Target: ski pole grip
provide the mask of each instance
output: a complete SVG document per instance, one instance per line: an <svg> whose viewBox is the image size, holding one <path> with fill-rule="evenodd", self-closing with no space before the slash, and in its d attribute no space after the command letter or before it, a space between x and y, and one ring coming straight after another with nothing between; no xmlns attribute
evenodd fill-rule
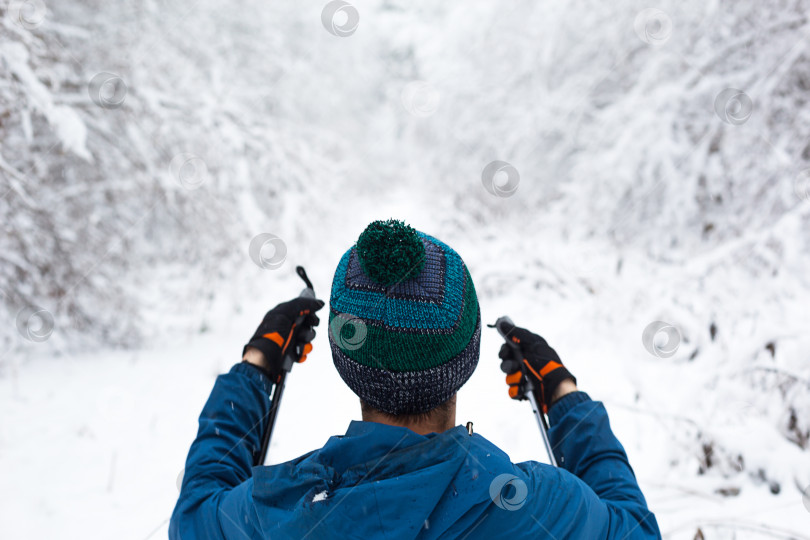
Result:
<svg viewBox="0 0 810 540"><path fill-rule="evenodd" d="M286 354L282 366L282 370L289 372L292 368L293 364L297 362L303 352L303 345L294 345ZM301 279L305 282L306 286L299 295L299 297L308 298L316 298L313 286L306 273L305 269L300 265L296 267L296 272ZM303 315L296 318L295 323L296 327L301 328L306 316Z"/></svg>
<svg viewBox="0 0 810 540"><path fill-rule="evenodd" d="M525 371L521 361L523 356L520 350L520 346L509 337L509 333L515 326L512 320L507 316L503 316L497 319L494 326L510 348L512 352L512 359L508 360L504 359L501 364L501 370L505 373L510 374L519 371ZM524 377L524 386L527 391L533 391L533 386L532 381L528 377Z"/></svg>
<svg viewBox="0 0 810 540"><path fill-rule="evenodd" d="M514 324L510 317L506 316L502 316L497 319L495 323L495 327L498 332L505 341L514 349L519 349L519 346L512 341L509 337L507 328L514 328Z"/></svg>
<svg viewBox="0 0 810 540"><path fill-rule="evenodd" d="M305 269L300 265L296 267L296 272L306 284L306 288L303 289L298 297L311 298L316 298L313 286L306 273Z"/></svg>
<svg viewBox="0 0 810 540"><path fill-rule="evenodd" d="M301 297L308 298L315 298L315 294L313 289L308 287L308 288L303 289L299 296Z"/></svg>
<svg viewBox="0 0 810 540"><path fill-rule="evenodd" d="M312 284L308 277L304 268L300 265L296 267L296 272L300 278L304 281L307 287L301 294L301 296L305 296L310 297L309 293L305 295L304 292L308 290L311 291L311 297L315 298L314 297L314 289Z"/></svg>
<svg viewBox="0 0 810 540"><path fill-rule="evenodd" d="M493 325L509 347L512 352L512 359L503 359L501 366L501 370L505 373L510 374L522 369L521 362L522 357L519 346L509 338L509 333L514 327L513 321L507 316L502 316L497 319L494 325Z"/></svg>

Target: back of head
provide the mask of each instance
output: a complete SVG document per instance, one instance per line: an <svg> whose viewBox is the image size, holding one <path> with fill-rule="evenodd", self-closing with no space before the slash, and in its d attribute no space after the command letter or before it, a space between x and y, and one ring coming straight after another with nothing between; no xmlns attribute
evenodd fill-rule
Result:
<svg viewBox="0 0 810 540"><path fill-rule="evenodd" d="M480 311L472 279L461 257L446 244L399 221L390 220L372 222L360 236L356 244L343 255L335 273L330 299L329 338L334 363L341 377L364 404L391 416L418 415L429 412L446 403L469 378L477 365L480 345Z"/></svg>

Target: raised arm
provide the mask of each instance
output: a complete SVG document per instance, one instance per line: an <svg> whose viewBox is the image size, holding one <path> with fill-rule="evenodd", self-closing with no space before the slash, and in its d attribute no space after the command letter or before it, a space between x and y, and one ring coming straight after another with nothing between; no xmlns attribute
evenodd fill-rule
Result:
<svg viewBox="0 0 810 540"><path fill-rule="evenodd" d="M252 497L252 471L254 456L259 450L262 431L271 406L269 397L272 386L269 378L255 367L244 363L233 366L229 373L219 376L199 419L199 430L187 457L180 494L170 521L169 538L173 540L184 538L215 539L238 538L260 538Z"/></svg>
<svg viewBox="0 0 810 540"><path fill-rule="evenodd" d="M610 517L608 538L619 538L627 540L634 538L660 538L660 532L653 513L649 510L623 447L611 430L606 409L601 402L592 401L586 393L577 391L563 397L552 406L549 412L550 424L549 437L559 465L583 481L605 506Z"/></svg>
<svg viewBox="0 0 810 540"><path fill-rule="evenodd" d="M184 538L215 539L263 538L253 502L253 487L252 470L257 457L260 453L261 441L271 409L271 391L280 374L284 354L288 347L304 344L302 362L311 348L310 342L316 333L312 328L320 322L314 312L324 306L322 301L310 298L298 298L277 306L268 312L243 351L243 363L235 365L228 374L219 376L199 419L199 429L188 455L180 494L170 522L169 537L173 540ZM298 329L293 322L305 316L307 324Z"/></svg>
<svg viewBox="0 0 810 540"><path fill-rule="evenodd" d="M551 426L548 435L558 466L569 473L543 466L541 471L532 466L528 472L537 480L536 489L547 502L541 510L559 530L553 532L568 537L616 538L622 540L660 538L660 532L654 516L648 508L623 447L610 428L607 412L602 404L591 400L586 393L578 391L575 378L563 365L558 355L543 338L519 327L512 327L508 338L518 345L523 358L516 362L525 368L507 376L511 397L519 399L524 391L523 376L532 379L536 399L548 411ZM515 362L514 345L506 346L500 353L504 363ZM565 515L567 519L554 521L556 515Z"/></svg>

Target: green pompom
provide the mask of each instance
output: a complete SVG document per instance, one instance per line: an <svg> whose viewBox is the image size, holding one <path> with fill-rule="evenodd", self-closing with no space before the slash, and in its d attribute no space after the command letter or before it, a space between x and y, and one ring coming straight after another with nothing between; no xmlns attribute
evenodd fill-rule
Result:
<svg viewBox="0 0 810 540"><path fill-rule="evenodd" d="M365 274L372 280L387 286L412 278L419 274L424 264L425 258L425 248L416 230L401 221L390 219L386 221L373 221L363 232L358 239L356 247L360 264Z"/></svg>

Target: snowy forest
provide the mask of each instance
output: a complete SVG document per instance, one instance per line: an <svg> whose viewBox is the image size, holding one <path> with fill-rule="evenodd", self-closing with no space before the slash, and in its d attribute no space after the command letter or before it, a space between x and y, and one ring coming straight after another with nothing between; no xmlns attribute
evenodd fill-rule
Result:
<svg viewBox="0 0 810 540"><path fill-rule="evenodd" d="M665 539L810 539L810 33L810 0L639 2L432 2L424 0L213 1L209 0L0 0L0 356L0 538L164 538L197 418L216 376L241 359L242 347L269 308L300 293L295 265L305 265L318 295L326 300L338 260L372 219L399 218L455 247L470 268L486 323L505 315L543 335L577 375L579 385L605 404ZM280 463L319 447L361 411L332 365L325 329L320 329L310 359L291 373L267 462ZM458 395L458 423L467 423L518 460L545 459L530 407L509 400L498 361L499 335L485 328L478 369Z"/></svg>

